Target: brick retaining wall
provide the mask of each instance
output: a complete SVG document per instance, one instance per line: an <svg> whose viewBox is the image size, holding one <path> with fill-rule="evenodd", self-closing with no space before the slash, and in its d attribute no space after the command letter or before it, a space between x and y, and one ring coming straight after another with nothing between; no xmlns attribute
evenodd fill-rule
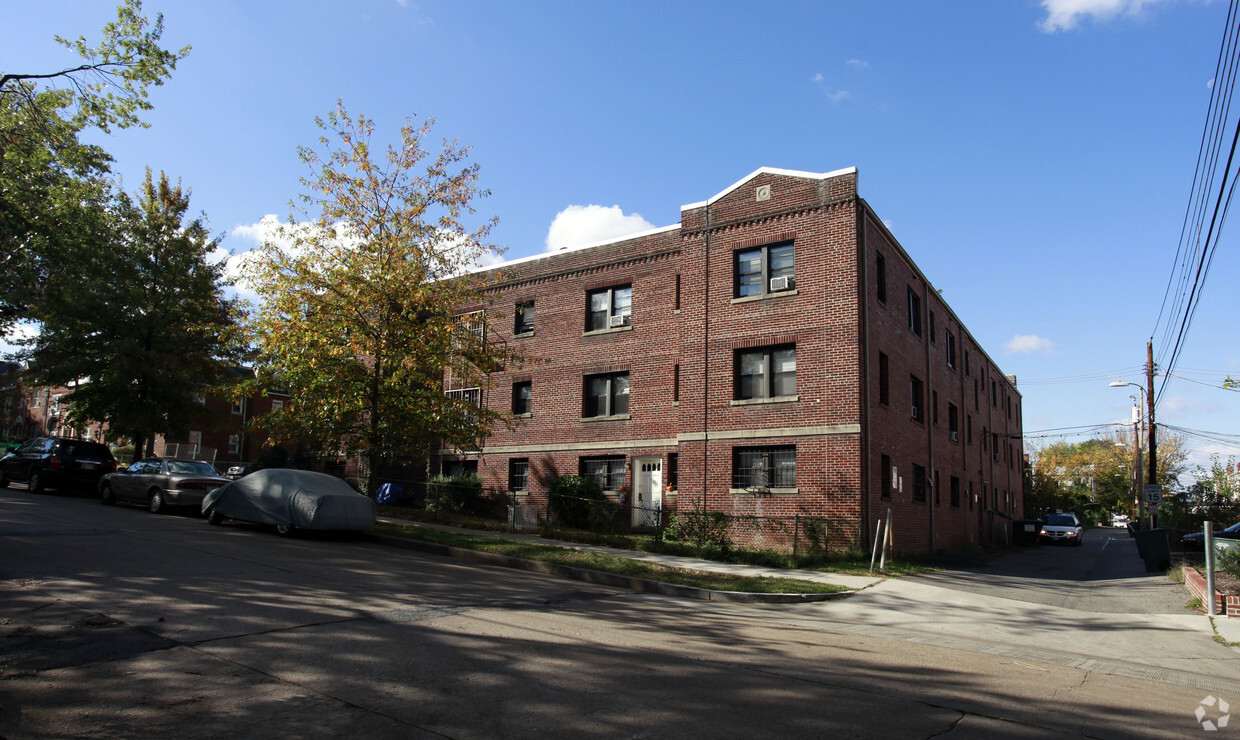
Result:
<svg viewBox="0 0 1240 740"><path fill-rule="evenodd" d="M1193 594L1202 601L1204 607L1207 603L1206 593L1207 585L1205 577L1195 567L1185 564L1182 569L1185 584ZM1216 614L1231 617L1240 617L1240 596L1227 596L1215 591Z"/></svg>

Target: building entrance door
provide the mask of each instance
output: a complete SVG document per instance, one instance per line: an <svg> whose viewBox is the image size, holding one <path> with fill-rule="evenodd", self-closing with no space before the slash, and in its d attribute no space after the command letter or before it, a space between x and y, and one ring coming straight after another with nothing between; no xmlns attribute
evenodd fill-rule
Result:
<svg viewBox="0 0 1240 740"><path fill-rule="evenodd" d="M637 527L658 527L661 519L662 493L662 458L654 457L652 458L635 458L634 494L632 516L632 526Z"/></svg>

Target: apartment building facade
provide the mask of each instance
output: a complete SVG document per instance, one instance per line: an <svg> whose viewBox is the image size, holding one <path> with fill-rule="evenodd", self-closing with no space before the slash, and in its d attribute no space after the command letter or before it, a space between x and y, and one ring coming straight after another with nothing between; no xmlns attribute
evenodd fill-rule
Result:
<svg viewBox="0 0 1240 740"><path fill-rule="evenodd" d="M909 553L1007 540L1010 518L1021 518L1021 398L1013 378L1003 375L858 192L855 168L820 174L762 168L705 201L681 207L681 223L607 243L517 260L486 272L490 302L460 310L485 316L489 331L535 362L493 376L489 389L447 388L518 417L515 429L498 429L475 451L445 450L435 463L443 469L477 469L487 484L507 488L545 511L547 484L558 475L591 475L618 501L669 511L703 509L742 515L827 517L850 528L855 542L867 547L879 520L890 518L894 548ZM635 509L633 525L649 524Z"/></svg>

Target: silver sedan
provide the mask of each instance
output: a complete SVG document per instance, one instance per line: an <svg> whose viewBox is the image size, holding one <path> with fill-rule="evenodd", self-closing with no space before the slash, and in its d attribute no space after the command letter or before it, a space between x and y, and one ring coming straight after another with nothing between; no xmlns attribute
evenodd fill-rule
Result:
<svg viewBox="0 0 1240 740"><path fill-rule="evenodd" d="M98 486L102 504L109 505L120 502L145 504L151 513L160 513L171 507L201 507L202 500L212 490L231 481L220 475L210 463L180 458L150 458L132 464L125 470L103 476Z"/></svg>

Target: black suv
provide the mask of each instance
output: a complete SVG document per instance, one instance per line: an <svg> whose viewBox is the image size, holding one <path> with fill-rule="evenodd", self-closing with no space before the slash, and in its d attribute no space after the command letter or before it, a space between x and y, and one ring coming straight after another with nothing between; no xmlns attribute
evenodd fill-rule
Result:
<svg viewBox="0 0 1240 740"><path fill-rule="evenodd" d="M10 482L25 482L31 492L40 492L47 487L59 488L70 484L94 489L101 475L116 471L116 462L108 447L100 443L54 437L36 437L25 442L15 451L0 458L0 487L7 487Z"/></svg>

